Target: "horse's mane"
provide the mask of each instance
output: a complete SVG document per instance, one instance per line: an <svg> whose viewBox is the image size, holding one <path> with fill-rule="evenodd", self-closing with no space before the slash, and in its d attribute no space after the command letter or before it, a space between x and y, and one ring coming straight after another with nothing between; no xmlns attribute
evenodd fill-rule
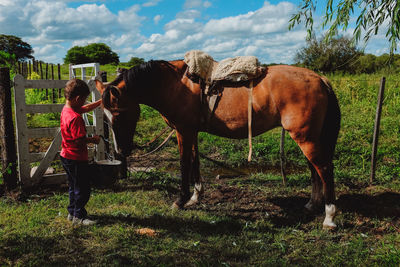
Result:
<svg viewBox="0 0 400 267"><path fill-rule="evenodd" d="M162 66L166 66L172 68L173 68L173 65L167 61L161 60L151 60L145 63L135 66L128 70L123 72L117 80L121 78L125 81L128 90L133 86L136 88L146 88L149 82L159 77L162 71ZM120 81L116 82L117 83Z"/></svg>
<svg viewBox="0 0 400 267"><path fill-rule="evenodd" d="M133 86L136 88L145 88L148 83L153 80L160 76L162 69L163 65L171 68L175 67L167 61L161 60L152 60L133 67L128 70L124 69L121 73L116 79L112 81L109 85L114 86L118 85L123 79L126 85L127 91L132 90ZM103 104L105 108L110 108L110 91L108 86L107 88L103 93Z"/></svg>

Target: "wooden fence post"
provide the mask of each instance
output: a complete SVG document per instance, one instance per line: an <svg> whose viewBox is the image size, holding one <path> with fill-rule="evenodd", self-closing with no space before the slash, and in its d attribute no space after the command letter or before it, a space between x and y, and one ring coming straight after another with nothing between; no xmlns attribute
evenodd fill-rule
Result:
<svg viewBox="0 0 400 267"><path fill-rule="evenodd" d="M46 63L46 69L45 80L48 80L49 76L48 78L48 74L49 70L48 72L49 68L48 63ZM48 88L45 89L45 95L47 101L48 99Z"/></svg>
<svg viewBox="0 0 400 267"><path fill-rule="evenodd" d="M381 114L382 108L383 100L385 85L385 77L382 77L378 96L378 100L376 112L375 122L374 129L373 142L372 146L371 167L370 184L372 184L375 178L376 164L376 157L378 144L379 132Z"/></svg>
<svg viewBox="0 0 400 267"><path fill-rule="evenodd" d="M286 159L284 150L285 138L285 130L282 126L280 145L280 153L281 173L283 185L286 186L287 180L285 168L286 166Z"/></svg>
<svg viewBox="0 0 400 267"><path fill-rule="evenodd" d="M43 74L42 63L40 60L39 64L40 72L40 78L43 79Z"/></svg>
<svg viewBox="0 0 400 267"><path fill-rule="evenodd" d="M31 69L31 63L32 62L28 61L28 78L30 76L32 72Z"/></svg>
<svg viewBox="0 0 400 267"><path fill-rule="evenodd" d="M3 178L5 186L5 190L8 191L12 190L16 188L18 179L17 176L16 164L17 160L16 153L15 142L14 127L12 117L12 110L10 72L8 68L1 67L0 70L0 145L1 149L2 169Z"/></svg>
<svg viewBox="0 0 400 267"><path fill-rule="evenodd" d="M35 59L33 57L32 62L32 70L33 72L37 72Z"/></svg>
<svg viewBox="0 0 400 267"><path fill-rule="evenodd" d="M60 64L57 65L58 71L58 80L61 80L61 69ZM62 97L61 93L62 89L60 88L58 88L58 98L61 98Z"/></svg>
<svg viewBox="0 0 400 267"><path fill-rule="evenodd" d="M52 98L52 102L53 104L56 103L55 88L51 88ZM55 65L51 64L51 79L54 80L54 66Z"/></svg>

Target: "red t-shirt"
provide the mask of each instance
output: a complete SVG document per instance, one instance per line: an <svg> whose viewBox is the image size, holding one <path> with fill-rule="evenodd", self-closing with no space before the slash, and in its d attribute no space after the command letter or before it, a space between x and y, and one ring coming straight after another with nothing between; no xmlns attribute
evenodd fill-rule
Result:
<svg viewBox="0 0 400 267"><path fill-rule="evenodd" d="M61 113L60 124L61 131L62 137L62 149L60 155L63 157L71 160L86 161L88 160L88 152L86 142L76 142L77 139L86 137L86 130L84 121L81 114L76 112L72 108L64 107Z"/></svg>

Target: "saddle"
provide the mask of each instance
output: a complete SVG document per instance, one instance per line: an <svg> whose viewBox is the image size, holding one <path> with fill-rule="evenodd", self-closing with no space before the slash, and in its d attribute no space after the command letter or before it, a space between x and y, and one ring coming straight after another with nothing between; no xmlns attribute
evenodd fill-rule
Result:
<svg viewBox="0 0 400 267"><path fill-rule="evenodd" d="M217 107L221 97L225 86L245 86L249 88L248 101L248 114L249 152L248 161L251 161L252 147L251 140L252 98L253 80L263 75L266 69L262 67L257 58L253 56L242 56L225 59L219 62L215 61L211 56L204 52L199 50L193 50L185 53L184 61L187 65L186 76L194 82L199 84L201 89L200 99L203 107L206 107L205 112L202 112L202 123L207 130L210 121Z"/></svg>
<svg viewBox="0 0 400 267"><path fill-rule="evenodd" d="M204 52L199 50L191 50L185 54L184 61L188 66L187 75L191 80L204 86L205 94L210 95L216 94L217 92L209 91L209 88L215 87L219 84L236 85L236 86L248 84L250 81L259 77L265 73L265 68L261 66L257 58L253 56L241 56L225 59L219 62L215 61L211 56Z"/></svg>

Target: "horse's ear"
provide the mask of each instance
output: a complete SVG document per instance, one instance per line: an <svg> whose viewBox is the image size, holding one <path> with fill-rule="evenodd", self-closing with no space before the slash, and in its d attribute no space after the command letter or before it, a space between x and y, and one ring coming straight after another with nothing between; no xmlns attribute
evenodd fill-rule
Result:
<svg viewBox="0 0 400 267"><path fill-rule="evenodd" d="M95 81L96 87L100 94L101 95L102 95L105 89L105 85L100 81L96 79Z"/></svg>

